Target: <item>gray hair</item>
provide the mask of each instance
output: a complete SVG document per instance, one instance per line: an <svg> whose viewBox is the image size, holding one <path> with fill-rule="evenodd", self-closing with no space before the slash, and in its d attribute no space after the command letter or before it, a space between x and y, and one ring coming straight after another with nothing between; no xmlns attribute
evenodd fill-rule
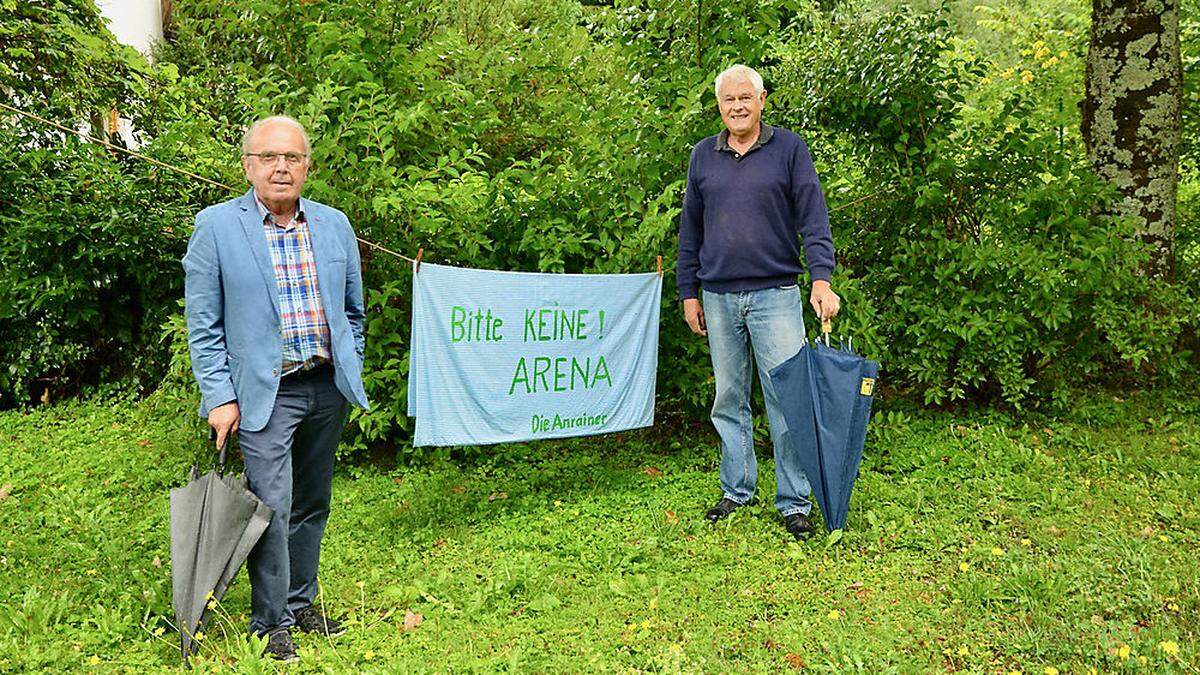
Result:
<svg viewBox="0 0 1200 675"><path fill-rule="evenodd" d="M723 82L731 80L735 81L742 80L747 80L755 87L756 93L761 95L765 91L763 80L760 74L752 68L742 64L735 64L727 68L717 75L714 84L714 93L719 98L719 90Z"/></svg>
<svg viewBox="0 0 1200 675"><path fill-rule="evenodd" d="M260 128L269 124L278 123L282 123L293 127L300 132L303 139L305 156L311 154L311 147L306 129L300 122L290 116L282 115L276 115L260 119L249 126L244 133L242 141L242 150L243 154L249 152L250 148L250 143L253 136Z"/></svg>

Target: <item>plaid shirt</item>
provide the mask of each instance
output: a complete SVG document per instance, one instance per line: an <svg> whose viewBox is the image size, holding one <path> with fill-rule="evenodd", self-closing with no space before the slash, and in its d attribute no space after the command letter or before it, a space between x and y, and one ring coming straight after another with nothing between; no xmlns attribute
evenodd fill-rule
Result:
<svg viewBox="0 0 1200 675"><path fill-rule="evenodd" d="M321 302L310 234L303 210L302 202L298 202L296 215L290 222L280 224L255 194L256 203L262 216L266 236L273 263L279 298L282 341L282 375L313 368L331 360L330 332Z"/></svg>

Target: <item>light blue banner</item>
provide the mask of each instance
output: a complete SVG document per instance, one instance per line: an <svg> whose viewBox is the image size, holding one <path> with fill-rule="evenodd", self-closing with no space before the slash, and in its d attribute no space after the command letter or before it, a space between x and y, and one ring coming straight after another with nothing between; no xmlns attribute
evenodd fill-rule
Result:
<svg viewBox="0 0 1200 675"><path fill-rule="evenodd" d="M599 434L653 425L659 320L662 279L657 273L609 275L549 274L466 269L423 263L414 274L411 354L408 387L408 414L416 418L414 446L476 445Z"/></svg>

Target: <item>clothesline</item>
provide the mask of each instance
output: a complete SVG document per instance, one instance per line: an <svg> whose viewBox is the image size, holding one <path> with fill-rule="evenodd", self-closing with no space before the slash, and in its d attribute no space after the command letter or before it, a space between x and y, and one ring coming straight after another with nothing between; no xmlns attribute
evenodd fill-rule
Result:
<svg viewBox="0 0 1200 675"><path fill-rule="evenodd" d="M154 158L69 127L16 107L0 102L1 108L67 133L81 137L85 140L149 163L193 178L213 186L225 189L231 192L240 192L240 189L200 175L183 168L166 163ZM419 250L416 257L410 257L363 238L356 235L357 241L372 248L412 263L418 268L423 254L423 249ZM829 214L891 191L885 189L828 209ZM657 271L661 275L663 271L661 256L657 256Z"/></svg>

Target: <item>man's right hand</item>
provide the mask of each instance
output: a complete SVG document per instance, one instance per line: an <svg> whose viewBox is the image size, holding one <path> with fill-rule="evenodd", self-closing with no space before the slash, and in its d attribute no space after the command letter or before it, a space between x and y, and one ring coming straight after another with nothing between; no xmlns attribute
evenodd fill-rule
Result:
<svg viewBox="0 0 1200 675"><path fill-rule="evenodd" d="M689 298L682 301L683 307L684 317L692 332L698 335L707 336L707 330L704 311L698 298Z"/></svg>
<svg viewBox="0 0 1200 675"><path fill-rule="evenodd" d="M237 432L240 419L240 411L236 400L212 409L208 416L208 423L216 434L216 446L218 450L223 448L229 436Z"/></svg>

